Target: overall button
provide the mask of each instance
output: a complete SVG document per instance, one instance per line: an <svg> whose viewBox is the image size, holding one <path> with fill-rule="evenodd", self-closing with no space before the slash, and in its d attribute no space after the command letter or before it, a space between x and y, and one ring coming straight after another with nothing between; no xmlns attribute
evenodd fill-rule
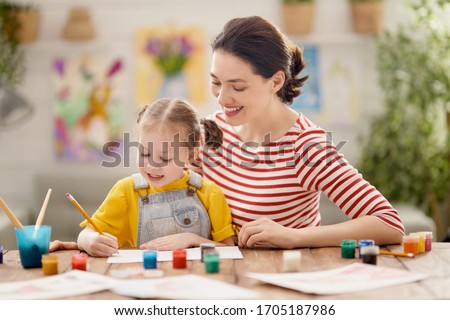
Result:
<svg viewBox="0 0 450 320"><path fill-rule="evenodd" d="M189 217L185 217L183 221L185 225L189 225L191 223L191 219Z"/></svg>
<svg viewBox="0 0 450 320"><path fill-rule="evenodd" d="M190 188L188 188L187 191L187 195L192 197L194 194L195 192L196 191Z"/></svg>
<svg viewBox="0 0 450 320"><path fill-rule="evenodd" d="M142 198L142 202L145 204L148 204L149 202L148 196L146 196Z"/></svg>

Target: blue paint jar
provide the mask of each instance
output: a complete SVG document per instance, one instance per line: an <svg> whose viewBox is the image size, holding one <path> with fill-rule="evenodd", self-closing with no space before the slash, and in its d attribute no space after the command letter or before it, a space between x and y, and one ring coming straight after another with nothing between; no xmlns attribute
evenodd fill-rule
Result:
<svg viewBox="0 0 450 320"><path fill-rule="evenodd" d="M156 269L157 267L157 251L155 250L147 250L143 251L143 263L144 269Z"/></svg>
<svg viewBox="0 0 450 320"><path fill-rule="evenodd" d="M362 258L361 252L361 248L365 246L371 246L375 245L375 244L374 240L369 239L365 239L363 240L359 240L358 242L359 254L359 258Z"/></svg>

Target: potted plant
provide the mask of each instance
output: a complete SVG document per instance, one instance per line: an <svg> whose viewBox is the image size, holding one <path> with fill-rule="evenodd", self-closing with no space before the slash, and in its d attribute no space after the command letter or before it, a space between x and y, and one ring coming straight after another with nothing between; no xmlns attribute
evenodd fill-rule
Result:
<svg viewBox="0 0 450 320"><path fill-rule="evenodd" d="M36 40L38 32L38 28L40 21L40 12L36 6L26 4L22 4L9 1L2 1L0 4L0 23L2 32L7 34L9 38L19 43L28 43Z"/></svg>
<svg viewBox="0 0 450 320"><path fill-rule="evenodd" d="M414 21L391 32L386 32L377 39L377 55L380 86L384 94L385 112L373 121L369 134L364 143L361 162L359 168L362 174L378 188L390 201L413 203L422 208L435 219L439 240L443 235L440 207L446 203L449 192L450 176L450 138L448 106L450 99L450 32L446 21L438 16L443 13L444 1L439 1L439 6L435 7L428 0L421 0L410 4L415 17Z"/></svg>
<svg viewBox="0 0 450 320"><path fill-rule="evenodd" d="M291 35L302 35L310 33L312 29L312 24L314 16L314 0L283 0L282 12L283 20L283 26L285 32Z"/></svg>
<svg viewBox="0 0 450 320"><path fill-rule="evenodd" d="M18 28L19 24L13 12L17 7L17 5L7 2L1 2L0 5L0 84L4 86L14 87L16 85L21 81L24 75L25 67L25 58L23 50L20 46L17 38L16 31Z"/></svg>
<svg viewBox="0 0 450 320"><path fill-rule="evenodd" d="M362 34L379 34L382 30L384 4L383 0L350 0L351 12L354 32Z"/></svg>

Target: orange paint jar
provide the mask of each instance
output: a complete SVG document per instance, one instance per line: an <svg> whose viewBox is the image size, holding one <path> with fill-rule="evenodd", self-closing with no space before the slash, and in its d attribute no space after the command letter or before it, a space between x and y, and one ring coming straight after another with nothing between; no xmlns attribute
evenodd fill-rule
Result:
<svg viewBox="0 0 450 320"><path fill-rule="evenodd" d="M405 235L403 238L403 244L404 252L407 253L412 253L416 255L419 253L419 236L414 234L409 234L411 235Z"/></svg>

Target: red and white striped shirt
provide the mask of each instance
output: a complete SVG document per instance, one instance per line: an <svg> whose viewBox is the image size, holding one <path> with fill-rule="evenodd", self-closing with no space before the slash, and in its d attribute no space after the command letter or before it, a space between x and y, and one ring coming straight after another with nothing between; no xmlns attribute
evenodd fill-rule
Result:
<svg viewBox="0 0 450 320"><path fill-rule="evenodd" d="M384 197L357 172L342 156L327 136L325 131L300 114L298 119L286 134L278 140L259 146L243 143L233 130L226 122L222 110L211 116L223 132L223 146L216 150L202 150L202 162L204 177L215 182L223 191L232 212L233 222L240 228L244 223L263 217L267 217L287 227L300 228L320 225L319 199L322 191L351 219L366 215L373 215L388 225L404 233L404 227L397 212Z"/></svg>

